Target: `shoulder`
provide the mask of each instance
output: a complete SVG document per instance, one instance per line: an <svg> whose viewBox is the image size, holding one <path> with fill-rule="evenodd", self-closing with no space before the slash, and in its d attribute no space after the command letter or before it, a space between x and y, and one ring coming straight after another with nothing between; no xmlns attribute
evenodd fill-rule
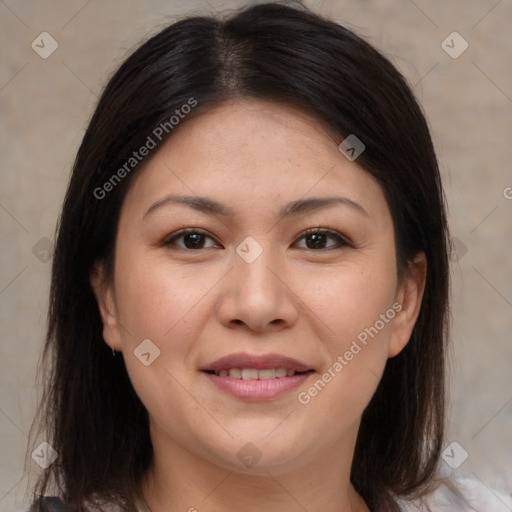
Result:
<svg viewBox="0 0 512 512"><path fill-rule="evenodd" d="M512 496L509 491L493 489L479 479L469 476L464 476L456 478L445 478L443 483L436 488L436 490L422 500L414 500L410 501L404 500L398 502L404 512L435 512L439 511L448 512L501 512L512 510Z"/></svg>

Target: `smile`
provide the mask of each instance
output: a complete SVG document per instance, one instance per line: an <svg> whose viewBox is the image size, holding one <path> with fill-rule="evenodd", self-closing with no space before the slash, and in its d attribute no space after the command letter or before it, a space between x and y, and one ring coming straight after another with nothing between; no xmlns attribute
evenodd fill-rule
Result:
<svg viewBox="0 0 512 512"><path fill-rule="evenodd" d="M279 368L278 369L272 368L265 369L243 368L244 369L237 368L229 368L231 369L216 370L213 374L223 377L229 377L233 379L250 380L267 380L277 378L293 377L297 372L293 369Z"/></svg>

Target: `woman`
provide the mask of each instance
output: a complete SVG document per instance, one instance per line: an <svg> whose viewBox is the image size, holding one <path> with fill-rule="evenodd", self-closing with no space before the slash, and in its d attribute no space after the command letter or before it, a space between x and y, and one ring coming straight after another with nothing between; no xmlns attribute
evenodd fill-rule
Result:
<svg viewBox="0 0 512 512"><path fill-rule="evenodd" d="M62 211L54 257L46 361L53 364L39 418L49 444L41 453L47 463L34 494L55 496L35 500L32 510L86 509L168 511L342 510L348 512L394 512L418 505L423 511L440 480L438 465L444 442L448 287L447 225L438 166L425 118L404 78L382 55L352 32L303 8L264 4L241 11L224 20L192 16L168 27L141 46L122 65L106 86L80 147Z"/></svg>

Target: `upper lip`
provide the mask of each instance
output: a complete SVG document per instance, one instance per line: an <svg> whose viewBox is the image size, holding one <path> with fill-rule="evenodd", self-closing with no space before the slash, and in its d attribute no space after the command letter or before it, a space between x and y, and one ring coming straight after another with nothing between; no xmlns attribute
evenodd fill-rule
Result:
<svg viewBox="0 0 512 512"><path fill-rule="evenodd" d="M312 369L308 366L294 359L278 354L273 353L262 355L253 355L245 353L236 353L221 358L200 369L203 371L212 371L227 370L232 368L271 369L277 369L281 368L290 369L299 372L306 372Z"/></svg>

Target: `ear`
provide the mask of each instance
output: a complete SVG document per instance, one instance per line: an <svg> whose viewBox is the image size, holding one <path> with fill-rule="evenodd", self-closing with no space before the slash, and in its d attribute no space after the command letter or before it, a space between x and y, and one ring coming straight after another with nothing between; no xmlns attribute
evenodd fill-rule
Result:
<svg viewBox="0 0 512 512"><path fill-rule="evenodd" d="M412 331L418 317L420 310L426 282L427 264L426 257L423 251L415 256L414 260L410 262L407 269L397 287L397 291L395 297L398 312L393 320L391 337L388 349L388 357L393 357L400 353L409 341Z"/></svg>
<svg viewBox="0 0 512 512"><path fill-rule="evenodd" d="M104 264L100 262L96 262L90 275L90 282L97 301L100 314L103 325L103 337L108 346L114 350L121 351L122 346L119 325L117 318L115 300L115 296L112 283L110 283L106 276Z"/></svg>

